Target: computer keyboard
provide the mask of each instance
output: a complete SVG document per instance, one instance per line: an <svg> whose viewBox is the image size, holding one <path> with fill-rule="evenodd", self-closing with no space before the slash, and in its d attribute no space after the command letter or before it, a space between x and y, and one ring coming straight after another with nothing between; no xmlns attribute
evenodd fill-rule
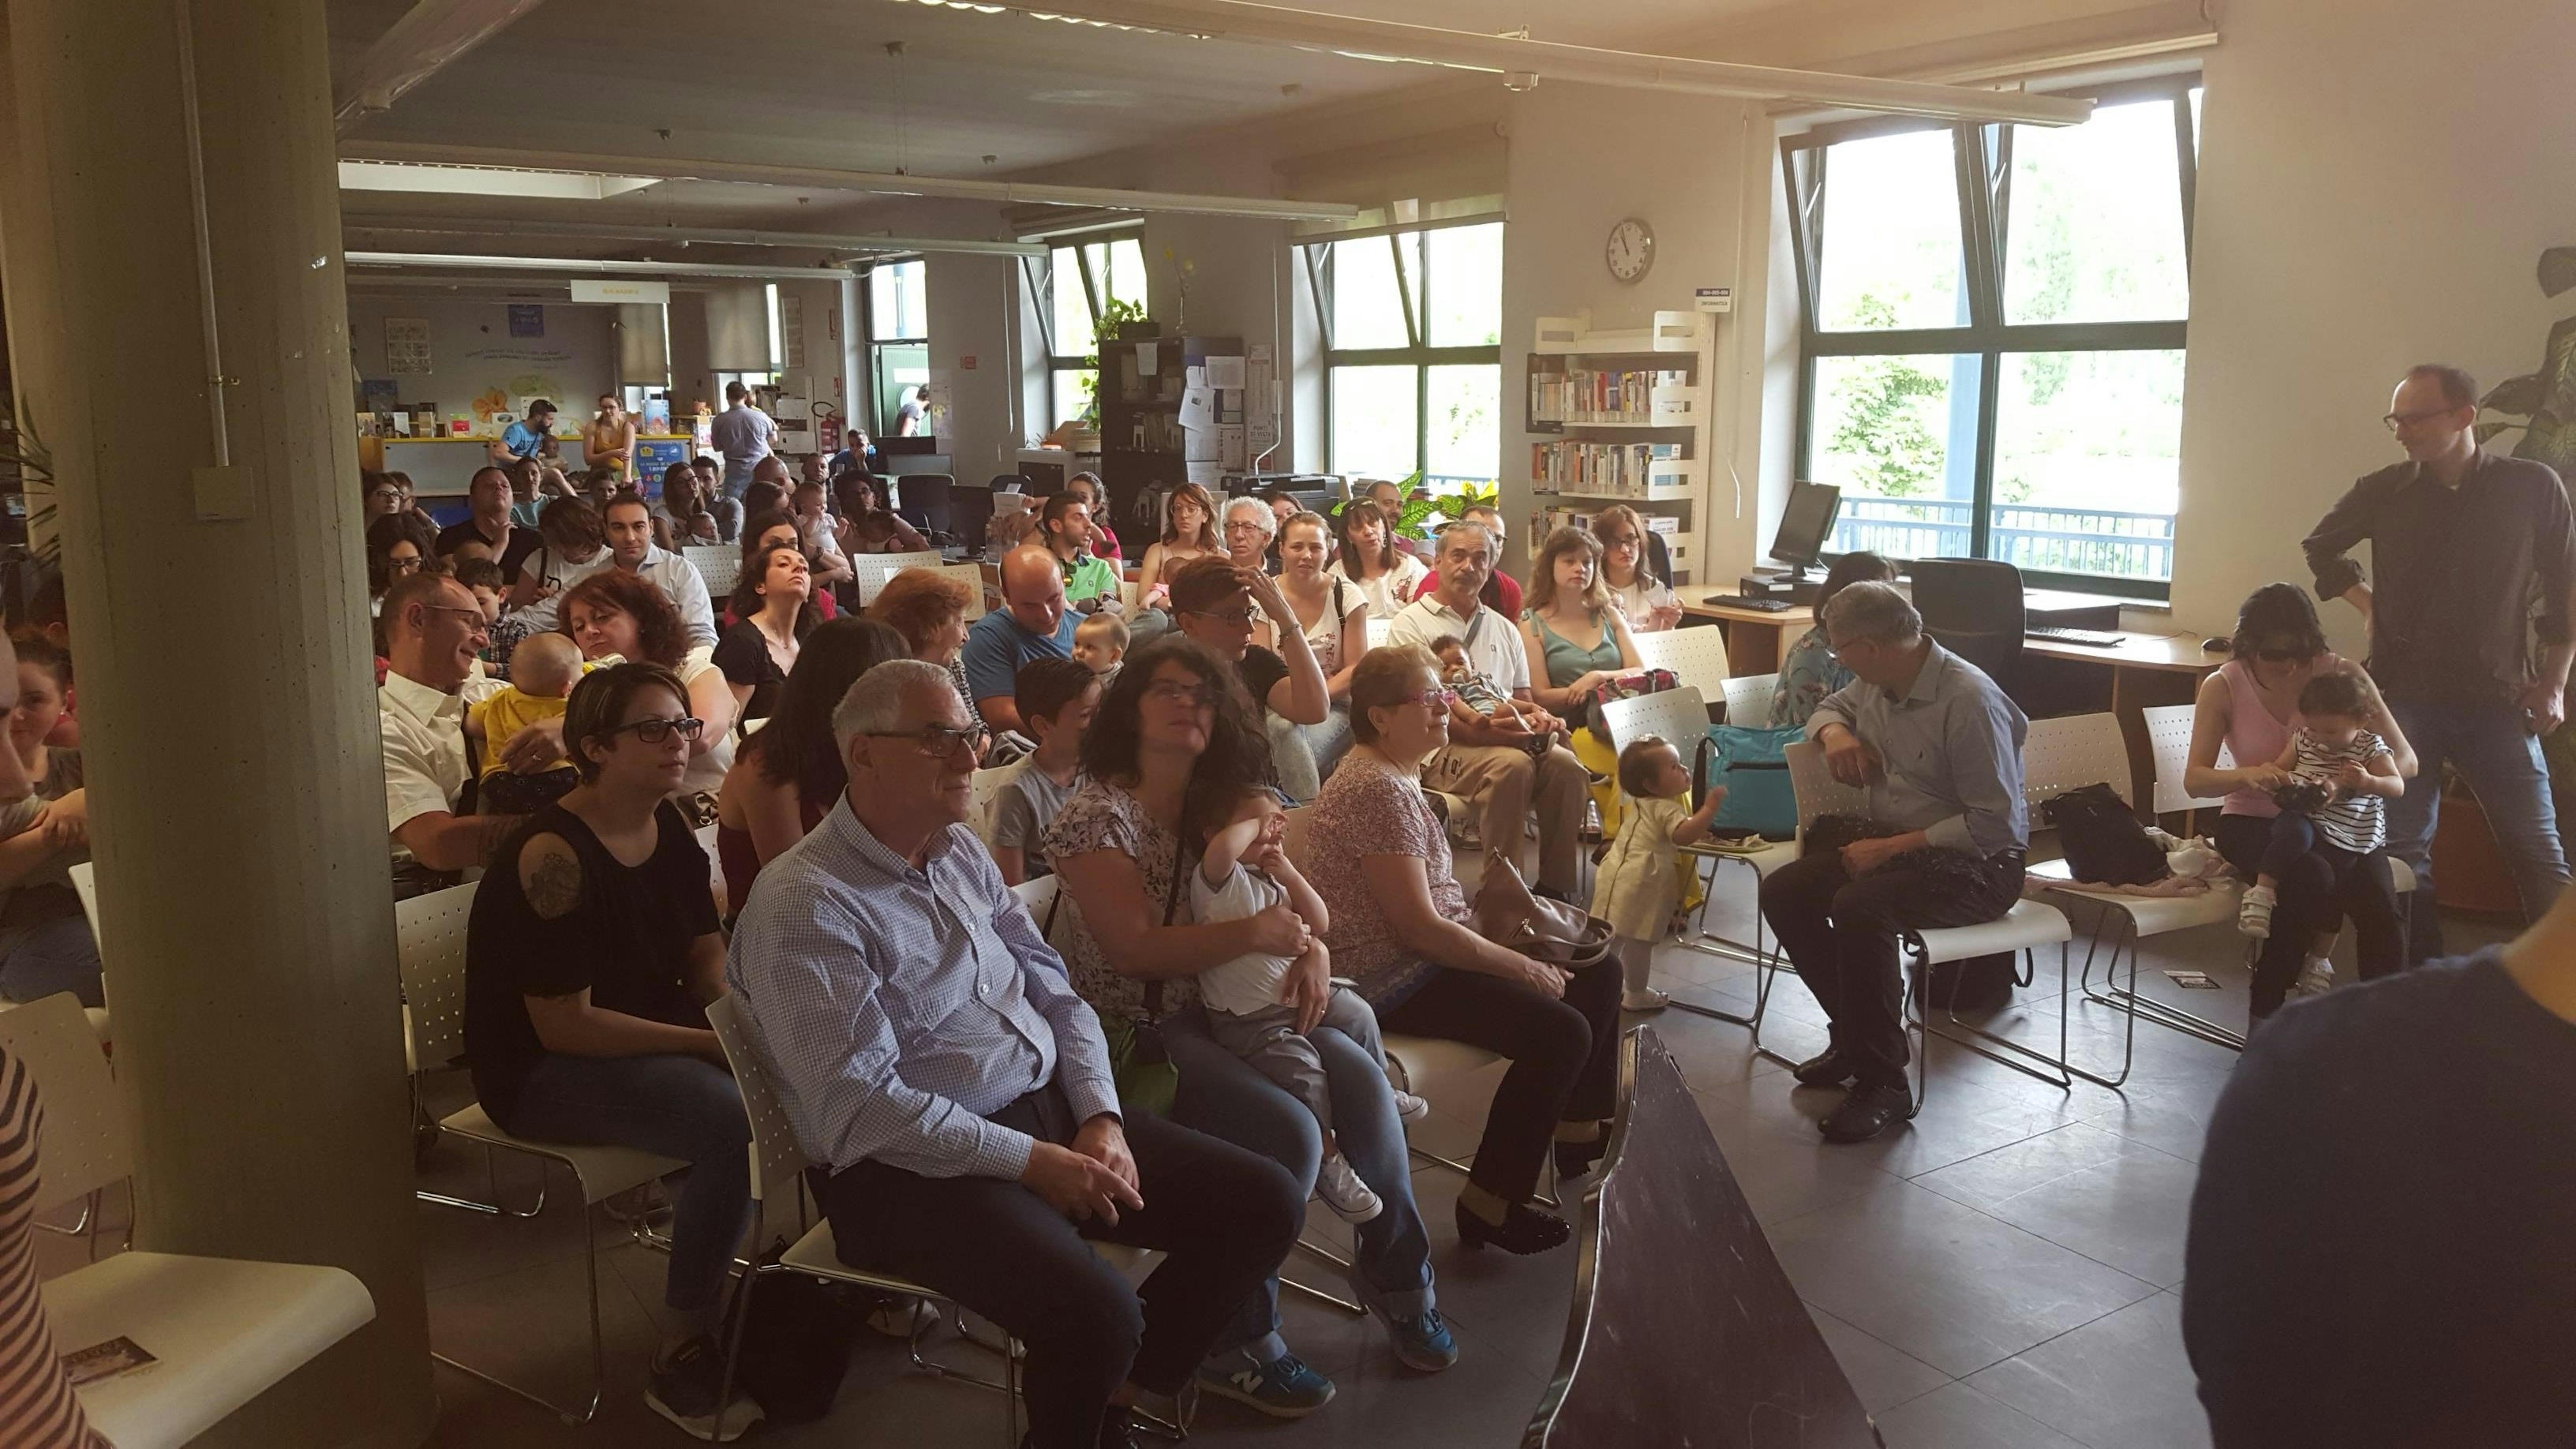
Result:
<svg viewBox="0 0 2576 1449"><path fill-rule="evenodd" d="M2124 641L2125 635L2109 632L2049 626L2032 626L2025 629L2026 639L2091 647L2112 647Z"/></svg>
<svg viewBox="0 0 2576 1449"><path fill-rule="evenodd" d="M1703 603L1708 606L1739 608L1762 612L1784 612L1796 606L1789 601L1776 598L1713 594L1704 598Z"/></svg>

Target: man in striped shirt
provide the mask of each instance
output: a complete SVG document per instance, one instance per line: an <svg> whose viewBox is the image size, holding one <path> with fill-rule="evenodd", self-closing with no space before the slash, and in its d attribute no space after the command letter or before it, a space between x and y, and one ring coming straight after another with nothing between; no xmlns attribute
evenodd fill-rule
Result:
<svg viewBox="0 0 2576 1449"><path fill-rule="evenodd" d="M1025 1392L1034 1449L1124 1446L1137 1393L1177 1396L1230 1316L1287 1254L1303 1222L1303 1199L1289 1173L1266 1158L1149 1116L1123 1118L1099 1021L965 822L981 737L944 669L898 660L868 671L834 711L834 734L850 774L846 795L813 831L763 869L737 925L727 964L732 993L804 1153L831 1175L822 1197L844 1262L916 1281L990 1318L1028 1345ZM1086 1237L1167 1251L1140 1295L1082 1243Z"/></svg>

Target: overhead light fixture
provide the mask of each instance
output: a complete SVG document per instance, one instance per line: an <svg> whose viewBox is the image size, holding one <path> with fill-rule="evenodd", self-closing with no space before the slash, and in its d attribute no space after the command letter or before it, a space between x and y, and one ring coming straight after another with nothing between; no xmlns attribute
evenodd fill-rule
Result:
<svg viewBox="0 0 2576 1449"><path fill-rule="evenodd" d="M624 241L651 244L768 247L874 254L941 253L1043 257L1048 251L1042 246L1007 241L883 236L860 234L674 227L538 220L353 215L343 211L343 233L538 236Z"/></svg>
<svg viewBox="0 0 2576 1449"><path fill-rule="evenodd" d="M718 277L744 279L842 281L846 270L836 267L789 268L742 265L515 256L349 251L344 256L345 265L353 269L445 269L582 274L607 276Z"/></svg>
<svg viewBox="0 0 2576 1449"><path fill-rule="evenodd" d="M586 172L492 166L355 160L339 161L339 184L343 190L451 194L572 200L602 200L653 186L660 178Z"/></svg>

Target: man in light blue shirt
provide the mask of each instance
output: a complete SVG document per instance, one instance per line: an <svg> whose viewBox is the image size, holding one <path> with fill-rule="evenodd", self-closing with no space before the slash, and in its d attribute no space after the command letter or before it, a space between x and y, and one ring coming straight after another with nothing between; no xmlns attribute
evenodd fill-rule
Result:
<svg viewBox="0 0 2576 1449"><path fill-rule="evenodd" d="M749 390L738 380L727 385L728 408L714 418L710 426L710 440L724 459L724 471L720 487L722 496L738 503L752 480L756 465L773 454L776 429L773 420L749 402Z"/></svg>
<svg viewBox="0 0 2576 1449"><path fill-rule="evenodd" d="M504 459L536 459L552 442L550 430L555 410L549 400L537 399L531 401L525 418L511 423L505 428L493 461L498 462Z"/></svg>
<svg viewBox="0 0 2576 1449"><path fill-rule="evenodd" d="M832 719L849 778L846 794L812 832L765 867L735 928L726 971L736 1004L802 1151L829 1176L821 1195L844 1262L919 1282L987 1316L1027 1345L1025 1397L1036 1449L1128 1446L1129 1406L1140 1393L1177 1396L1224 1325L1292 1247L1304 1218L1302 1193L1277 1163L1150 1115L1122 1114L1101 1025L966 822L981 739L944 669L908 659L879 665L851 687ZM1167 1251L1140 1294L1085 1246L1086 1237Z"/></svg>
<svg viewBox="0 0 2576 1449"><path fill-rule="evenodd" d="M1892 585L1868 580L1843 588L1824 611L1828 643L1856 681L1826 697L1806 726L1839 781L1868 789L1868 836L1834 849L1815 849L1766 878L1760 892L1763 913L1831 1022L1831 1046L1793 1071L1806 1086L1857 1082L1845 1102L1819 1124L1833 1142L1863 1141L1912 1113L1897 937L1907 930L1973 925L2001 918L2020 896L2028 832L2021 755L2028 719L1987 675L1925 635L1919 613Z"/></svg>
<svg viewBox="0 0 2576 1449"><path fill-rule="evenodd" d="M1054 553L1031 544L1006 554L998 568L1005 608L989 612L971 626L960 657L969 693L982 718L996 728L1028 733L1015 707L1017 672L1022 665L1038 658L1069 658L1081 615L1067 609L1064 577Z"/></svg>

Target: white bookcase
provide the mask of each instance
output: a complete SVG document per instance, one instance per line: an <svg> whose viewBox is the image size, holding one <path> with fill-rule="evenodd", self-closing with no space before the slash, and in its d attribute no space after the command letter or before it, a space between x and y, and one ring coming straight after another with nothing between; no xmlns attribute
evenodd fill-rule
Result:
<svg viewBox="0 0 2576 1449"><path fill-rule="evenodd" d="M1716 316L1690 311L1655 311L1647 327L1622 330L1595 329L1590 313L1538 318L1525 372L1527 451L1511 465L1526 468L1534 506L1527 542L1533 556L1550 527L1588 518L1612 504L1629 504L1664 538L1677 582L1690 582L1701 550L1708 471L1715 463L1711 431Z"/></svg>

